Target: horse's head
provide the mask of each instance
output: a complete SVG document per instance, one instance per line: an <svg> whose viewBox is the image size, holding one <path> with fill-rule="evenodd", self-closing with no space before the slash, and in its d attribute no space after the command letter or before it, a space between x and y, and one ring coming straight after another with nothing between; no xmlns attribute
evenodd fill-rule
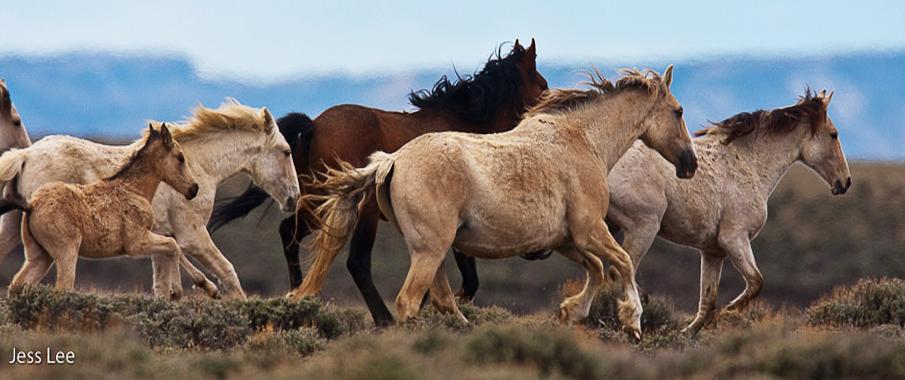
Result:
<svg viewBox="0 0 905 380"><path fill-rule="evenodd" d="M681 105L671 92L670 87L673 76L673 67L671 64L659 78L659 88L656 92L656 98L648 117L645 121L644 132L640 138L647 146L655 150L676 167L676 175L680 178L691 178L695 173L698 165L692 142L683 117L683 109Z"/></svg>
<svg viewBox="0 0 905 380"><path fill-rule="evenodd" d="M247 169L255 185L259 186L271 197L279 203L283 212L294 212L300 193L297 174L293 161L289 145L281 133L270 111L265 107L259 110L259 121L264 127L262 133L258 133L256 138L245 149L249 150L252 158L250 164Z"/></svg>
<svg viewBox="0 0 905 380"><path fill-rule="evenodd" d="M526 49L520 45L517 39L513 51L521 50L525 52L516 63L521 79L520 94L522 102L527 109L537 104L543 92L549 88L546 80L537 70L536 59L537 57L535 40L532 38L530 46Z"/></svg>
<svg viewBox="0 0 905 380"><path fill-rule="evenodd" d="M845 194L852 183L849 167L843 151L836 127L827 113L828 106L834 93L826 94L825 90L810 100L807 95L803 101L813 101L819 104L817 115L810 115L808 122L812 123L811 128L812 133L805 137L801 145L801 160L820 175L831 187L834 195Z"/></svg>
<svg viewBox="0 0 905 380"><path fill-rule="evenodd" d="M181 147L173 138L167 126L164 122L158 130L151 125L145 145L141 149L145 152L146 158L157 175L167 184L190 200L198 194L199 186L192 175Z"/></svg>
<svg viewBox="0 0 905 380"><path fill-rule="evenodd" d="M0 151L15 147L16 148L21 148L29 146L31 142L24 126L21 118L11 100L11 96L6 85L6 82L0 79L0 141L6 142L4 146L0 146Z"/></svg>

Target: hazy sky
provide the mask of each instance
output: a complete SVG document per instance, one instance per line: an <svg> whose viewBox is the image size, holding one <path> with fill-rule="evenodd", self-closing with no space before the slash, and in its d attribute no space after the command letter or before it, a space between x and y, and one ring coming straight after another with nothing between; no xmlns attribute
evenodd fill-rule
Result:
<svg viewBox="0 0 905 380"><path fill-rule="evenodd" d="M131 53L175 54L190 58L207 77L240 79L249 78L268 80L338 71L354 73L407 70L412 68L456 65L463 68L477 67L500 42L536 37L541 61L546 64L669 59L681 60L726 55L804 55L905 48L905 1L696 1L692 6L680 1L451 1L259 1L48 1L5 1L0 8L0 54L52 54L76 50L98 50Z"/></svg>

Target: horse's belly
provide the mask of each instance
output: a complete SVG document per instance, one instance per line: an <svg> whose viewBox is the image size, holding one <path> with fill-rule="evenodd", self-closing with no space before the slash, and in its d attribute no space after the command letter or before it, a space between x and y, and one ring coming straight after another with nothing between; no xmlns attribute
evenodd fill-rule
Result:
<svg viewBox="0 0 905 380"><path fill-rule="evenodd" d="M659 236L665 239L678 244L699 248L705 248L715 239L717 232L718 220L718 216L707 213L694 212L694 210L687 210L687 212L674 212L677 210L669 210L664 216L661 222L661 226Z"/></svg>
<svg viewBox="0 0 905 380"><path fill-rule="evenodd" d="M556 208L545 211L505 210L499 207L484 209L480 212L471 213L465 220L458 232L452 246L472 256L483 258L501 258L519 255L561 245L566 236L563 220L564 211Z"/></svg>

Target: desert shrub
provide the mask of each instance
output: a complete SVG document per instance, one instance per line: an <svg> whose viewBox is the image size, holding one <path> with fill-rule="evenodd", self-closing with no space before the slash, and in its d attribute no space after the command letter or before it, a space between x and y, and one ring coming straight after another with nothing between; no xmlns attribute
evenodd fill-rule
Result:
<svg viewBox="0 0 905 380"><path fill-rule="evenodd" d="M543 377L555 374L578 379L602 378L605 372L600 359L583 348L575 334L567 330L525 329L512 326L506 327L494 326L478 331L466 343L465 360L477 364L502 364L531 365L537 368Z"/></svg>
<svg viewBox="0 0 905 380"><path fill-rule="evenodd" d="M325 347L327 340L321 336L317 330L313 328L304 327L293 330L271 331L265 331L250 337L244 347L248 351L254 352L256 354L263 352L267 353L282 354L291 352L306 356L321 350Z"/></svg>
<svg viewBox="0 0 905 380"><path fill-rule="evenodd" d="M886 339L874 334L857 331L850 332L844 335L819 331L794 330L780 322L761 325L754 329L729 332L709 345L679 358L676 363L663 365L660 370L664 376L685 377L708 377L721 378L766 375L783 378L899 378L905 375L905 341Z"/></svg>
<svg viewBox="0 0 905 380"><path fill-rule="evenodd" d="M641 298L643 311L641 320L642 328L645 334L665 330L672 330L680 328L675 305L663 297L643 294ZM618 317L617 301L622 300L624 296L623 290L614 285L608 283L598 294L592 303L588 317L586 321L592 325L610 329L617 330L622 327Z"/></svg>
<svg viewBox="0 0 905 380"><path fill-rule="evenodd" d="M496 306L484 307L479 307L469 303L460 303L458 306L463 315L469 320L467 324L458 319L455 315L442 313L429 305L421 309L417 315L402 325L411 330L417 330L441 328L451 331L462 332L469 331L478 326L489 323L501 323L509 321L513 319L513 315L508 311L502 308Z"/></svg>
<svg viewBox="0 0 905 380"><path fill-rule="evenodd" d="M851 286L838 287L829 295L818 300L807 309L806 314L810 323L818 325L867 327L885 324L892 324L905 327L905 280L897 278L883 278L881 279L863 279Z"/></svg>
<svg viewBox="0 0 905 380"><path fill-rule="evenodd" d="M223 302L205 299L187 299L175 302L144 296L126 295L107 297L88 294L57 291L43 286L25 287L8 300L11 319L22 328L42 328L87 331L102 330L113 322L122 323L135 330L152 346L216 349L229 348L243 343L249 335L264 330L290 331L305 327L314 328L321 336L330 339L363 329L365 325L363 312L326 308L318 301L311 299L294 302L283 299L255 299ZM288 333L286 337L302 344L302 336Z"/></svg>

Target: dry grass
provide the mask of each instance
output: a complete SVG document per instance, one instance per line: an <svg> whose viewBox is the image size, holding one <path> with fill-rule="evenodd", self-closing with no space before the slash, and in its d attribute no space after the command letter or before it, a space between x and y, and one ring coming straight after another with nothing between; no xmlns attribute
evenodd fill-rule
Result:
<svg viewBox="0 0 905 380"><path fill-rule="evenodd" d="M125 378L297 378L397 379L470 378L689 378L768 377L817 378L891 378L905 376L905 330L896 314L905 291L902 279L865 280L839 289L802 311L791 308L775 310L763 301L740 313L722 314L695 339L677 332L691 317L677 310L666 297L646 296L645 342L637 344L630 341L613 322L612 302L620 295L608 289L597 298L592 317L583 324L561 326L549 315L516 316L499 307L461 306L472 323L467 325L428 309L409 322L381 330L365 326L361 311L325 306L315 299L292 304L282 299L223 302L200 300L165 302L141 296L100 296L57 292L35 287L0 303L0 356L8 358L14 346L19 350L50 347L77 351L77 365L66 367L42 366L16 366L4 368L14 378L80 377Z"/></svg>

